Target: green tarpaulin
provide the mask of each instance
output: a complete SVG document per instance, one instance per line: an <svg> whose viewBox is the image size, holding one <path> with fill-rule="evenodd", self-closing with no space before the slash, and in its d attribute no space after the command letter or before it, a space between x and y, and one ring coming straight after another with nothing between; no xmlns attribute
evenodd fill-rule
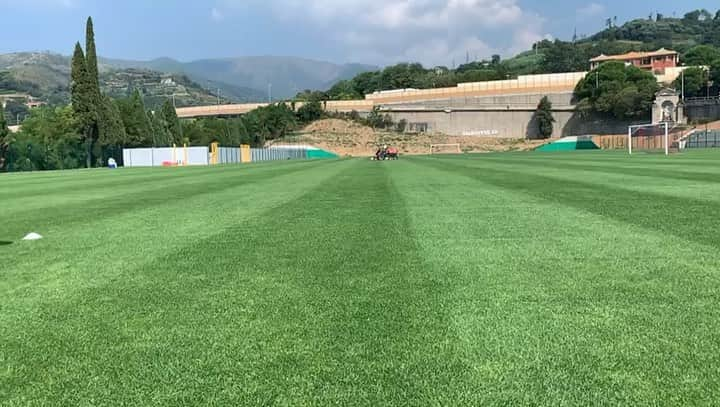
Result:
<svg viewBox="0 0 720 407"><path fill-rule="evenodd" d="M600 149L592 140L590 137L567 137L557 141L544 145L536 149L535 151L546 152L570 151L583 150L596 150Z"/></svg>

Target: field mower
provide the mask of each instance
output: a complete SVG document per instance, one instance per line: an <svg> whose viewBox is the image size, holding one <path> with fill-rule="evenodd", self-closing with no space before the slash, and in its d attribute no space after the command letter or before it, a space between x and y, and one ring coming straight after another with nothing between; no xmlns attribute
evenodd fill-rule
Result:
<svg viewBox="0 0 720 407"><path fill-rule="evenodd" d="M398 149L393 147L389 147L386 145L379 148L378 149L375 154L372 158L372 160L376 161L395 160L399 160L399 153Z"/></svg>

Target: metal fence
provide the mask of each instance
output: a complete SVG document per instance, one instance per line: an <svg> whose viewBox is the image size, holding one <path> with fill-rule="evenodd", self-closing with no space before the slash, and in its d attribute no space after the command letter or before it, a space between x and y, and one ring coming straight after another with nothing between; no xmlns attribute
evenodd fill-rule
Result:
<svg viewBox="0 0 720 407"><path fill-rule="evenodd" d="M699 132L695 133L688 137L685 148L720 148L720 130L715 130L711 131L707 131Z"/></svg>
<svg viewBox="0 0 720 407"><path fill-rule="evenodd" d="M218 147L218 164L226 164L241 163L241 153L240 148Z"/></svg>
<svg viewBox="0 0 720 407"><path fill-rule="evenodd" d="M308 152L306 148L298 147L272 147L268 148L250 148L249 153L248 162L279 161L297 159L308 159ZM243 163L242 148L227 147L219 147L217 164L230 164Z"/></svg>
<svg viewBox="0 0 720 407"><path fill-rule="evenodd" d="M275 161L297 159L307 159L308 157L307 149L297 148L270 148L264 149L256 148L252 148L251 151L252 162L269 161Z"/></svg>

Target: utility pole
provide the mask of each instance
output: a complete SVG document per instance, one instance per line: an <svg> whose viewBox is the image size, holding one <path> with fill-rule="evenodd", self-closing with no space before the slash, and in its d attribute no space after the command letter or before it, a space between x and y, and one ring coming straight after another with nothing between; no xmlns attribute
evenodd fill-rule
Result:
<svg viewBox="0 0 720 407"><path fill-rule="evenodd" d="M271 104L272 102L272 84L270 83L268 83L268 103Z"/></svg>
<svg viewBox="0 0 720 407"><path fill-rule="evenodd" d="M710 96L710 67L708 67L707 73L706 92L707 92L706 96L709 100Z"/></svg>
<svg viewBox="0 0 720 407"><path fill-rule="evenodd" d="M684 72L684 68L681 72L681 100L685 101L684 100L685 84Z"/></svg>

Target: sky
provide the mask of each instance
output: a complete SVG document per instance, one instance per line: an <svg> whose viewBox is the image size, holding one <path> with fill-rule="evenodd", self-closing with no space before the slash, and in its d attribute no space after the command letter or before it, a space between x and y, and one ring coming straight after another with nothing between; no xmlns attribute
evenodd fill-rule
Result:
<svg viewBox="0 0 720 407"><path fill-rule="evenodd" d="M717 0L650 1L642 0L303 0L26 0L0 0L0 16L5 34L0 42L0 53L46 50L70 55L75 42L84 38L84 20L90 15L94 18L98 51L104 57L144 60L167 56L183 61L224 57L268 55L295 56L341 63L351 62L384 65L400 62L421 62L427 66L460 64L470 55L470 59L487 58L496 53L506 57L530 48L532 43L545 38L571 39L576 29L578 35L595 33L603 27L606 17L617 17L619 23L636 18L645 18L653 12L681 16L692 9L705 8L714 13L720 6Z"/></svg>

